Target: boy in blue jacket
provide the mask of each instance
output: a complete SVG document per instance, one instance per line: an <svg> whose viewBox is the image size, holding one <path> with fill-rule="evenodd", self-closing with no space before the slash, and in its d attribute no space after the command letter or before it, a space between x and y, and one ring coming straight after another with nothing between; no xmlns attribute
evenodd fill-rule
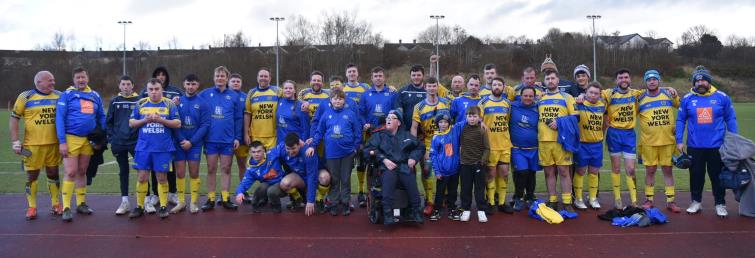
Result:
<svg viewBox="0 0 755 258"><path fill-rule="evenodd" d="M432 139L429 156L436 176L436 191L434 203L437 204L429 219L436 222L440 217L440 212L444 199L447 203L448 213L448 218L452 220L458 220L460 216L455 207L455 203L457 198L457 191L459 180L458 168L460 164L459 153L459 140L461 127L450 127L451 123L451 117L447 112L442 112L435 117L438 130Z"/></svg>
<svg viewBox="0 0 755 258"><path fill-rule="evenodd" d="M177 204L171 211L171 213L177 213L184 209L186 205L185 198L185 183L186 169L188 164L190 183L190 200L189 211L196 214L200 208L197 203L199 195L199 190L201 183L199 176L199 167L201 159L201 153L204 140L209 129L210 115L208 107L204 101L198 95L198 90L200 86L199 81L197 76L193 74L188 74L182 83L186 94L180 97L179 111L179 115L182 122L181 127L177 132L176 141L177 146L174 155L174 160L175 170L177 174L177 186L178 200Z"/></svg>
<svg viewBox="0 0 755 258"><path fill-rule="evenodd" d="M266 157L266 151L264 145L259 141L253 141L250 146L251 158L248 163L245 174L236 190L236 194L235 201L240 205L244 200L246 191L256 182L260 182L259 183L253 194L255 200L253 203L258 204L262 198L269 200L271 204L274 213L281 213L282 209L280 199L284 194L279 186L279 184L284 175L279 161L271 158ZM252 207L255 212L259 212L260 205L253 205Z"/></svg>

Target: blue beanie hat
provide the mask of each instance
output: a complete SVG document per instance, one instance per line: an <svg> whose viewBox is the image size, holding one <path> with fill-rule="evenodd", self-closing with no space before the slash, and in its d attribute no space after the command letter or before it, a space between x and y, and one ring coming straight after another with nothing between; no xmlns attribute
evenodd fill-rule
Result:
<svg viewBox="0 0 755 258"><path fill-rule="evenodd" d="M576 81L576 76L578 73L585 72L588 77L592 78L590 72L589 68L585 65L584 64L580 64L575 69L574 68L573 75Z"/></svg>
<svg viewBox="0 0 755 258"><path fill-rule="evenodd" d="M649 70L645 72L644 77L644 81L647 81L651 78L656 78L657 80L661 80L661 78L659 72L656 70Z"/></svg>
<svg viewBox="0 0 755 258"><path fill-rule="evenodd" d="M709 71L703 66L697 66L695 71L693 73L691 79L691 81L694 87L695 82L701 80L705 80L709 83L712 83L713 81Z"/></svg>
<svg viewBox="0 0 755 258"><path fill-rule="evenodd" d="M449 123L451 123L451 117L449 113L447 112L440 112L435 116L435 120L434 118L436 124L441 120L445 120Z"/></svg>
<svg viewBox="0 0 755 258"><path fill-rule="evenodd" d="M403 117L402 110L400 109L393 109L388 112L388 115L392 114L396 116L399 121L403 122Z"/></svg>

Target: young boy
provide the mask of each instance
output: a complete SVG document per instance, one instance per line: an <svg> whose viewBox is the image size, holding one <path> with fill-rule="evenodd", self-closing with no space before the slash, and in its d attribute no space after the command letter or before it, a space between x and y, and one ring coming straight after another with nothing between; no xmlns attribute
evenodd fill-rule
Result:
<svg viewBox="0 0 755 258"><path fill-rule="evenodd" d="M458 171L459 167L459 136L461 127L450 128L451 118L449 113L442 112L435 117L438 130L433 137L429 154L436 180L436 191L434 203L437 204L430 217L430 221L437 221L440 217L440 210L443 206L444 199L447 204L448 214L448 218L452 220L459 220L460 216L455 207L459 177Z"/></svg>
<svg viewBox="0 0 755 258"><path fill-rule="evenodd" d="M274 213L281 213L282 209L280 199L285 194L279 186L279 184L284 175L279 162L273 159L266 158L266 150L261 141L253 141L250 146L251 158L247 165L247 169L243 178L237 188L235 200L239 205L246 199L244 193L256 182L260 182L255 190L254 195L255 203L259 203L259 200L266 199L270 202ZM253 205L252 207L255 212L259 212L260 205Z"/></svg>
<svg viewBox="0 0 755 258"><path fill-rule="evenodd" d="M106 117L107 138L110 139L111 151L117 162L119 167L119 179L121 194L121 203L114 214L119 215L125 215L130 209L130 205L128 199L129 176L130 172L128 157L129 153L133 157L138 134L137 130L129 127L129 120L133 111L136 107L137 102L140 98L138 94L133 91L134 87L132 78L126 76L120 77L119 87L120 91L118 95L112 98L108 110Z"/></svg>
<svg viewBox="0 0 755 258"><path fill-rule="evenodd" d="M480 124L480 116L481 112L480 107L475 105L467 108L466 113L466 122L458 122L454 127L461 127L460 143L459 147L460 159L461 198L463 211L460 217L460 221L469 221L471 213L471 206L473 190L477 211L478 221L482 223L487 222L487 218L484 211L486 207L485 197L486 175L484 171L489 154L489 144L487 130L483 129Z"/></svg>

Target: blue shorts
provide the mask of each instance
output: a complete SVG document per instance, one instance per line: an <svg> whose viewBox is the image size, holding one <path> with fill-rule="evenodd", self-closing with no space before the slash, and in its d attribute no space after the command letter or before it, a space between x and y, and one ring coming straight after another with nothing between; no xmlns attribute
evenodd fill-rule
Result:
<svg viewBox="0 0 755 258"><path fill-rule="evenodd" d="M233 143L212 143L206 142L204 146L204 153L207 155L218 155L232 156L234 153L233 147Z"/></svg>
<svg viewBox="0 0 755 258"><path fill-rule="evenodd" d="M538 149L522 149L514 147L511 150L511 163L515 172L518 171L529 170L536 171L541 170L539 163L539 156Z"/></svg>
<svg viewBox="0 0 755 258"><path fill-rule="evenodd" d="M177 149L174 153L175 158L173 159L176 161L200 161L201 159L202 147L200 146L192 146L192 148L187 151L179 147Z"/></svg>
<svg viewBox="0 0 755 258"><path fill-rule="evenodd" d="M581 142L578 150L576 154L576 163L578 167L602 167L603 153L603 146L602 142L598 142L592 143Z"/></svg>
<svg viewBox="0 0 755 258"><path fill-rule="evenodd" d="M606 142L608 147L609 153L613 156L620 155L624 154L625 158L631 158L636 157L636 132L632 129L619 129L608 127L606 137Z"/></svg>
<svg viewBox="0 0 755 258"><path fill-rule="evenodd" d="M141 170L152 171L160 173L168 173L171 169L171 164L173 156L173 152L154 152L136 151L134 157L135 164L133 169Z"/></svg>

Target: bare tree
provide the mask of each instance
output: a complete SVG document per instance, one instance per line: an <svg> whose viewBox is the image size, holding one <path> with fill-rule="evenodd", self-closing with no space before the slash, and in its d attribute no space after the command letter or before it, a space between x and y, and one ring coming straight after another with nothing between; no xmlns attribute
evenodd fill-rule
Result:
<svg viewBox="0 0 755 258"><path fill-rule="evenodd" d="M453 36L452 27L445 25L441 25L436 28L436 25L431 25L417 35L417 42L422 43L434 43L436 40L436 34L438 35L437 38L441 43L446 43L451 41Z"/></svg>
<svg viewBox="0 0 755 258"><path fill-rule="evenodd" d="M151 48L150 44L147 42L143 41L139 41L137 44L136 48L139 50L143 51L146 50L150 50Z"/></svg>
<svg viewBox="0 0 755 258"><path fill-rule="evenodd" d="M371 24L363 20L356 20L357 16L344 12L336 13L338 12L329 13L323 12L324 21L320 25L320 35L319 39L322 44L329 45L371 44L376 45L382 44L383 38L379 33L373 33Z"/></svg>
<svg viewBox="0 0 755 258"><path fill-rule="evenodd" d="M179 48L179 42L176 36L173 36L167 43L168 49L172 49L174 50Z"/></svg>
<svg viewBox="0 0 755 258"><path fill-rule="evenodd" d="M715 32L704 25L697 25L690 28L682 34L681 39L683 45L690 45L699 44L700 40L704 34L716 36Z"/></svg>
<svg viewBox="0 0 755 258"><path fill-rule="evenodd" d="M727 37L725 45L728 47L735 47L733 48L740 47L745 47L749 46L749 42L748 41L745 37L740 37L733 34Z"/></svg>
<svg viewBox="0 0 755 258"><path fill-rule="evenodd" d="M301 15L297 15L289 18L290 21L286 23L286 27L283 33L285 38L285 45L310 45L316 42L317 29L317 25L311 22Z"/></svg>
<svg viewBox="0 0 755 258"><path fill-rule="evenodd" d="M60 31L58 31L53 35L53 39L49 46L48 50L53 50L62 51L66 49L66 39L64 33Z"/></svg>
<svg viewBox="0 0 755 258"><path fill-rule="evenodd" d="M225 34L222 40L215 42L211 45L219 47L248 47L251 43L251 39L245 35L244 35L242 31L239 31L234 34Z"/></svg>
<svg viewBox="0 0 755 258"><path fill-rule="evenodd" d="M67 45L70 51L76 51L77 49L77 43L75 35L73 33L69 33L69 34L65 36L66 45Z"/></svg>

